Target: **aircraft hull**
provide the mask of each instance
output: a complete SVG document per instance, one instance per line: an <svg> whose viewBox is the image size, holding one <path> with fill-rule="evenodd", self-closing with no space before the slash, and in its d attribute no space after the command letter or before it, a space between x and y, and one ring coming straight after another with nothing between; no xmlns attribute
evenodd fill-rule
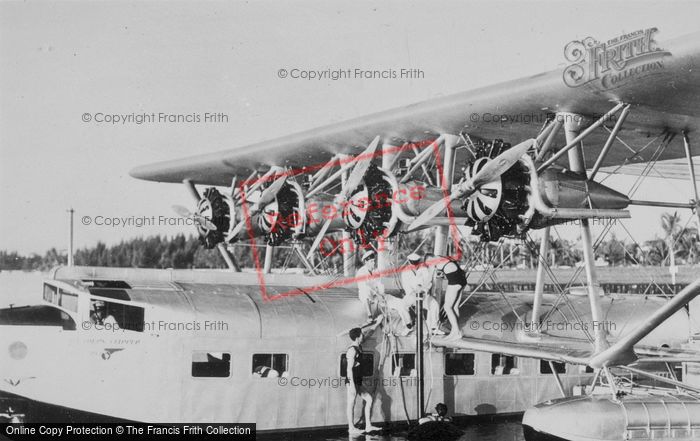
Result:
<svg viewBox="0 0 700 441"><path fill-rule="evenodd" d="M73 267L55 270L52 282L71 288L67 281L109 280L113 288L81 288L76 309L62 308L76 324L71 328L0 324L0 348L16 348L0 352L0 391L28 400L125 420L151 422L255 422L259 431L342 426L345 422L346 389L340 374L340 361L350 342L346 332L366 319L353 284L315 291L310 284L328 283L333 279L295 275L265 275L268 300L262 300L258 277L250 273L173 270L147 270ZM538 403L561 395L552 375L544 372L540 360L519 357L511 374L495 373L500 360L491 353L431 347L425 354L425 379L428 410L440 401L448 405L451 415L471 416L519 413ZM371 387L375 390L374 422L403 421L416 415L416 374L396 372L392 356L415 353L415 336L386 337L380 328L363 343L363 351L373 356ZM526 316L531 308L531 294L476 294L462 308L461 326L466 336L517 341L517 315ZM144 308L141 320L150 326L143 330L96 330L89 324L88 307L93 296L102 296L105 302ZM602 301L608 318L619 323L610 336L633 328L659 307L661 300L639 296L618 296ZM196 355L230 353L230 368L225 377L203 378L194 376ZM265 378L254 376L255 354L286 354L285 377ZM649 337L645 344L678 346L669 336L679 339L688 328L687 317L677 317ZM592 375L581 366L569 365L561 376L564 389L571 395L575 387L589 383ZM551 336L580 333L568 328L551 327ZM588 299L575 297L570 300L577 309L583 309ZM399 332L403 330L400 319L394 314L389 325ZM553 306L556 296L546 296L544 312ZM388 291L396 290L392 278L385 280ZM555 323L566 310L555 313ZM186 325L173 330L170 325Z"/></svg>

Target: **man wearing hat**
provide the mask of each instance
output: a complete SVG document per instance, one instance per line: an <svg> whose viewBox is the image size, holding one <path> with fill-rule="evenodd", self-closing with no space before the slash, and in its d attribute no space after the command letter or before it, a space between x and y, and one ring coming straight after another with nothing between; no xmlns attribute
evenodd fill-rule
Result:
<svg viewBox="0 0 700 441"><path fill-rule="evenodd" d="M380 277L375 277L376 261L376 253L372 250L367 250L362 256L362 260L364 264L356 273L359 299L365 308L369 322L375 318L371 307L377 308L380 305L384 305L389 309L396 310L406 327L406 331L402 335L408 335L412 327L410 313L403 300L392 295L385 295L385 291Z"/></svg>
<svg viewBox="0 0 700 441"><path fill-rule="evenodd" d="M405 308L415 305L418 295L423 295L423 309L427 311L427 324L433 334L438 335L442 335L445 333L439 329L439 304L435 298L430 294L430 289L432 285L433 272L425 266L421 266L422 256L416 253L413 253L408 256L409 267L401 272L401 283L405 294L403 301Z"/></svg>
<svg viewBox="0 0 700 441"><path fill-rule="evenodd" d="M93 301L92 306L93 311L91 312L90 317L91 320L94 324L101 325L113 326L117 324L115 318L111 315L107 313L105 303L100 300L96 300L98 301Z"/></svg>
<svg viewBox="0 0 700 441"><path fill-rule="evenodd" d="M384 293L384 288L379 277L373 278L376 267L376 253L372 250L366 250L363 254L361 258L363 265L356 273L358 292L359 299L363 306L367 315L369 321L373 320L376 309L380 298Z"/></svg>

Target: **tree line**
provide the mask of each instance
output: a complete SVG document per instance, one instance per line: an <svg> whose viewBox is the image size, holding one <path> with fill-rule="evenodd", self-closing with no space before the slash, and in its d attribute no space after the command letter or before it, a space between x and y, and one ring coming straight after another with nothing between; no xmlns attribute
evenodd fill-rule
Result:
<svg viewBox="0 0 700 441"><path fill-rule="evenodd" d="M208 250L201 246L197 237L182 234L172 237L156 236L126 240L111 246L98 242L95 246L79 249L74 253L75 265L147 268L226 268L225 264L217 249ZM697 228L682 225L680 215L666 213L660 218L664 236L639 243L632 241L621 240L612 235L598 245L595 251L597 260L603 260L612 266L639 265L672 265L700 263L700 239ZM532 267L536 265L539 248L539 240L507 240L501 243L482 244L463 241L462 247L467 257L478 254L478 258L471 259L474 264L489 263L506 267ZM55 266L67 264L67 254L51 247L43 256L37 254L23 255L13 251L0 251L0 270L48 270ZM566 240L553 233L550 237L550 250L546 261L556 266L573 266L584 260L578 240ZM426 251L432 251L432 235L428 229L421 233L406 236L399 242L398 263L408 254L417 248ZM278 247L273 256L274 268L301 266L299 258L292 254L289 247ZM254 267L250 244L239 244L232 248L233 255L242 267ZM343 254L339 249L327 256L320 266L334 272L342 272ZM265 244L260 238L257 242L258 258L261 265L264 258Z"/></svg>

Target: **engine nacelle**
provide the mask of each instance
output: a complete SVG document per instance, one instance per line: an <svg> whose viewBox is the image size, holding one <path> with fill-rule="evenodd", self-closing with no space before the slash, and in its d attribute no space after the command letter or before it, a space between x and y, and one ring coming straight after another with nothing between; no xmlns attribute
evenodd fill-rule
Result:
<svg viewBox="0 0 700 441"><path fill-rule="evenodd" d="M528 156L524 156L502 175L487 183L481 185L477 191L462 200L462 205L467 217L466 225L473 227L472 234L480 236L483 241L495 241L504 236L517 236L527 229L534 214L534 208L530 196L532 188L536 188L537 173L532 162ZM501 153L512 146L500 140L496 140L491 143L479 146L475 150L475 158L463 167L464 179L468 180L481 170L484 166Z"/></svg>
<svg viewBox="0 0 700 441"><path fill-rule="evenodd" d="M279 191L274 201L266 205L261 212L251 216L249 229L247 224L234 238L232 233L237 223L243 221L246 211L228 195L222 193L214 187L207 188L197 206L197 214L207 219L216 226L216 230L211 230L202 224L197 224L200 241L205 247L210 249L223 242L232 242L248 239L252 237L265 237L268 244L273 245L278 245L303 230L302 220L305 219L305 208L303 190L296 182L287 181ZM262 190L258 190L247 195L247 203L251 206L257 201L262 194Z"/></svg>
<svg viewBox="0 0 700 441"><path fill-rule="evenodd" d="M478 190L462 200L462 206L467 218L466 225L473 227L472 234L480 236L483 241L495 241L504 236L518 236L528 229L535 229L566 222L577 218L574 217L561 217L567 213L578 216L581 210L591 209L604 210L618 210L629 206L629 199L624 195L604 185L587 179L585 175L574 173L565 169L552 167L539 174L536 165L530 156L524 155L512 167L495 179L479 186ZM511 146L499 140L475 148L475 159L469 162L463 167L464 179L468 180L481 170L491 160Z"/></svg>
<svg viewBox="0 0 700 441"><path fill-rule="evenodd" d="M343 208L342 214L345 225L357 243L365 244L374 239L388 237L396 231L399 219L395 207L397 197L400 193L399 185L394 175L372 164L365 174L363 181L348 199Z"/></svg>
<svg viewBox="0 0 700 441"><path fill-rule="evenodd" d="M277 246L296 235L299 235L303 230L303 221L305 217L305 200L303 190L299 184L288 179L277 194L275 200L265 206L261 213L254 215L252 221L257 227L261 235L265 236L269 245ZM255 195L258 199L261 192Z"/></svg>
<svg viewBox="0 0 700 441"><path fill-rule="evenodd" d="M549 168L542 173L539 178L539 192L542 202L553 208L577 208L612 209L625 209L629 204L629 199L624 195L602 184L588 180L582 175L560 168Z"/></svg>
<svg viewBox="0 0 700 441"><path fill-rule="evenodd" d="M199 223L195 224L199 234L199 239L203 246L209 249L213 248L218 244L227 240L236 223L236 205L230 196L223 194L213 187L205 189L202 197L197 204L196 213L209 221L216 226L216 230L210 230L204 225Z"/></svg>

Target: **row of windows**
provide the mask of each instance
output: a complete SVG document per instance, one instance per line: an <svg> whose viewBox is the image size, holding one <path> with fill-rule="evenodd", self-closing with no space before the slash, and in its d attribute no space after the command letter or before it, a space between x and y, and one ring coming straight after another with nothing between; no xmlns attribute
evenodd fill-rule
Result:
<svg viewBox="0 0 700 441"><path fill-rule="evenodd" d="M144 308L135 306L112 302L93 299L90 304L90 318L95 322L95 311L97 302L104 304L104 318L111 316L117 324L120 329L142 332L144 331ZM67 309L74 312L78 312L78 295L52 285L44 283L43 299L47 302ZM73 323L72 329L76 329ZM68 320L72 321L69 316Z"/></svg>
<svg viewBox="0 0 700 441"><path fill-rule="evenodd" d="M231 353L196 351L192 357L192 377L230 377ZM289 375L288 369L289 355L282 353L252 354L252 374L259 377L275 378L280 376L285 377ZM475 375L475 353L445 353L445 375L452 376L468 376ZM520 374L518 357L509 356L501 354L491 354L491 375L516 375ZM416 376L415 353L398 353L392 355L392 375L398 377L407 376ZM374 375L374 353L364 352L359 359L363 377L370 377ZM339 375L343 378L347 367L346 353L343 353L340 357ZM540 360L540 374L552 374L549 361ZM566 364L555 362L554 367L557 373L566 373Z"/></svg>

